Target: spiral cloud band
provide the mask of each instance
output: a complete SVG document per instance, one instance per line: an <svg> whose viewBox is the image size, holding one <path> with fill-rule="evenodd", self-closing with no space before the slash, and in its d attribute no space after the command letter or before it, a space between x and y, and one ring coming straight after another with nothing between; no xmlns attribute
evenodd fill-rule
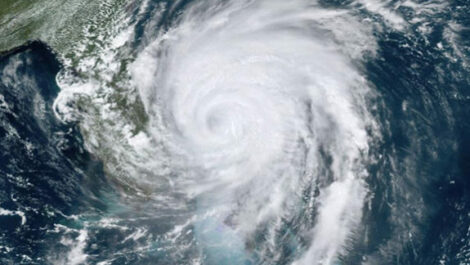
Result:
<svg viewBox="0 0 470 265"><path fill-rule="evenodd" d="M374 136L374 123L367 107L372 93L360 71L361 56L365 53L373 54L374 40L369 37L369 30L366 24L356 20L353 15L344 11L328 10L311 1L298 0L292 1L269 0L265 1L206 1L190 6L177 22L143 50L131 67L133 82L138 89L150 119L149 133L170 163L173 173L173 186L198 202L195 220L196 236L214 262L231 259L233 264L242 264L233 257L242 252L246 260L270 256L273 262L279 259L280 239L289 234L308 246L292 258L295 264L335 264L360 220L367 189L363 181L369 159L368 146ZM261 232L264 238L253 247L247 247ZM288 222L296 229L281 233ZM222 234L223 239L217 239L216 233Z"/></svg>

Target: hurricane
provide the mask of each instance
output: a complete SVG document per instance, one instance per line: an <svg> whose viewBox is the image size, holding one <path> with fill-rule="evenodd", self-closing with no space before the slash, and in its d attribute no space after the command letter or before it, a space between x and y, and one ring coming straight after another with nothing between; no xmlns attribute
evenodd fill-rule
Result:
<svg viewBox="0 0 470 265"><path fill-rule="evenodd" d="M6 52L0 53L0 132L1 160L0 229L0 264L183 264L206 265L289 264L295 265L400 264L470 264L469 131L469 74L468 4L460 1L382 1L270 0L130 1L106 0L55 6L61 16L36 19L45 10L33 5L22 11L9 7L13 15L0 13L0 32L5 33ZM31 23L29 42L17 47L23 29L11 30L22 23Z"/></svg>

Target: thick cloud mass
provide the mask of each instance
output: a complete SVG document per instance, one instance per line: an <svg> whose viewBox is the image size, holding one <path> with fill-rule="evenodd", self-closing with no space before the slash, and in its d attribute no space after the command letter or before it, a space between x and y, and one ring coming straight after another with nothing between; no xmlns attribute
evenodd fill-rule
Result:
<svg viewBox="0 0 470 265"><path fill-rule="evenodd" d="M151 120L150 130L153 138L166 150L176 175L174 185L185 192L189 197L200 200L197 220L213 220L231 231L233 237L246 243L262 227L267 228L267 239L260 251L274 251L278 247L276 233L286 221L300 218L305 225L298 231L309 235L309 247L299 259L298 264L312 264L314 260L327 264L332 264L361 218L363 202L367 190L363 182L368 159L369 128L374 124L368 112L367 101L371 90L355 66L359 64L362 52L373 52L374 42L369 39L367 27L361 25L345 12L325 10L310 1L295 0L295 3L282 1L234 1L221 3L214 1L196 4L186 11L178 22L143 51L132 67L134 83L138 88ZM218 225L201 225L201 239ZM219 243L234 251L233 238ZM312 192L312 196L305 197L305 192ZM350 27L355 27L354 34L350 33Z"/></svg>

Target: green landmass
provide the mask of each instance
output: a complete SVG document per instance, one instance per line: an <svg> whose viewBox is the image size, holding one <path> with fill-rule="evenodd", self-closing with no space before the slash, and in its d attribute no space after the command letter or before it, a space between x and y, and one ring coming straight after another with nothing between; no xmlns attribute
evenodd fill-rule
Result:
<svg viewBox="0 0 470 265"><path fill-rule="evenodd" d="M45 42L60 54L64 55L68 54L75 43L86 38L93 38L95 29L106 28L106 24L110 22L122 8L126 1L121 0L38 0L1 0L0 5L0 51L8 50L21 45L30 40L40 40Z"/></svg>

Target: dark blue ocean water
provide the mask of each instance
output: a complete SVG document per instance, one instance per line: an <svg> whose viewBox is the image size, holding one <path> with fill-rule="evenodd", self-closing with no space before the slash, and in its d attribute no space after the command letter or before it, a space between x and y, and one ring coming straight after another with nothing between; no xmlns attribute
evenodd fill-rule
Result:
<svg viewBox="0 0 470 265"><path fill-rule="evenodd" d="M21 214L10 214L0 215L0 264L46 264L45 256L56 255L62 251L59 241L62 235L46 232L54 229L54 224L64 224L68 222L64 216L91 209L102 210L104 206L96 196L107 187L100 161L95 160L83 149L81 137L74 124L61 124L54 116L52 105L59 90L54 78L61 66L52 52L44 43L32 42L0 56L0 91L2 102L0 110L0 209L23 213L25 220L22 225Z"/></svg>
<svg viewBox="0 0 470 265"><path fill-rule="evenodd" d="M368 185L373 194L370 207L366 207L359 234L348 253L341 258L342 264L362 264L364 256L369 256L372 264L392 264L415 265L446 264L451 265L470 264L470 74L461 60L451 60L435 47L443 38L442 26L436 17L432 38L426 41L394 32L386 32L379 36L379 55L367 63L363 72L376 89L374 116L383 126L384 141L371 150L382 159L369 168ZM0 264L61 264L61 257L77 244L84 221L74 217L85 213L89 216L103 216L116 209L110 209L111 201L119 194L105 176L102 163L86 151L77 124L63 124L54 116L53 103L59 91L55 78L62 65L47 44L35 41L0 55ZM139 242L125 242L124 238L131 232L118 229L94 227L89 230L82 251L88 255L86 264L94 264L112 257L110 264L173 264L178 260L189 260L187 256L167 257L156 246L138 254L133 250ZM463 1L454 1L453 7L461 6L458 12L445 14L439 19L456 19L461 24L470 27L469 5ZM461 32L461 42L470 48L470 29ZM156 236L163 225L156 224L149 236ZM144 25L137 25L137 36L143 34ZM286 265L291 251L286 245Z"/></svg>

